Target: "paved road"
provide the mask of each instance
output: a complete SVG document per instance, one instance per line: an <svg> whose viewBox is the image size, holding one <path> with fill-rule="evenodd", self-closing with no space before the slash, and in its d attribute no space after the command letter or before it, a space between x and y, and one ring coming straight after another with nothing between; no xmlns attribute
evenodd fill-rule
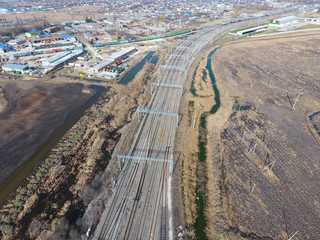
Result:
<svg viewBox="0 0 320 240"><path fill-rule="evenodd" d="M177 125L181 116L178 115L180 102L182 96L181 86L183 86L187 71L202 47L210 41L219 33L218 28L211 27L191 36L180 45L168 59L165 66L160 69L157 85L153 85L153 94L149 105L143 109L151 111L148 113L140 113L140 127L136 138L131 150L128 158L124 158L123 168L112 195L108 202L92 239L174 239L174 234L172 218L171 189L171 175L173 156L172 154Z"/></svg>

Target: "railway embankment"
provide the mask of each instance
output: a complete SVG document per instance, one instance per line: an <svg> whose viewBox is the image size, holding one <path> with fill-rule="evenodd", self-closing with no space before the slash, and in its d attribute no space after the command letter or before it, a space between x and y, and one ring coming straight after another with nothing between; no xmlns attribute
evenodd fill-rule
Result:
<svg viewBox="0 0 320 240"><path fill-rule="evenodd" d="M89 228L94 228L99 219L104 207L103 203L111 194L113 187L112 178L116 179L119 172L117 164L111 157L118 141L125 135L123 142L116 150L124 151L130 147L130 139L134 137L135 133L126 127L121 129L132 120L136 108L144 104L150 96L146 91L147 81L151 79L150 73L154 70L155 66L148 62L143 69L137 75L135 80L126 85L111 85L106 94L102 94L99 99L61 139L51 150L44 161L39 164L25 182L17 190L0 210L0 227L5 239L37 238L42 239L80 239L82 234L86 233Z"/></svg>

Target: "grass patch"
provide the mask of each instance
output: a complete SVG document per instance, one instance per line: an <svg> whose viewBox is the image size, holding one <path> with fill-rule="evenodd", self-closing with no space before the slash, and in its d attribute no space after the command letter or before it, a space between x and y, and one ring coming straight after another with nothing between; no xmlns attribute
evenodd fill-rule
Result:
<svg viewBox="0 0 320 240"><path fill-rule="evenodd" d="M294 30L300 30L313 29L320 28L320 23L319 25L317 24L310 24L303 26L296 29Z"/></svg>
<svg viewBox="0 0 320 240"><path fill-rule="evenodd" d="M191 92L193 96L197 96L195 86L194 87L195 81L195 77L199 66L199 62L198 65L196 67L195 71L194 71L192 79L190 88L190 92Z"/></svg>
<svg viewBox="0 0 320 240"><path fill-rule="evenodd" d="M234 36L230 34L227 34L225 35L219 39L216 43L216 44L220 44L230 41L234 39Z"/></svg>
<svg viewBox="0 0 320 240"><path fill-rule="evenodd" d="M256 34L253 35L256 36L268 34L276 33L278 31L274 29L270 29L272 30L269 30Z"/></svg>

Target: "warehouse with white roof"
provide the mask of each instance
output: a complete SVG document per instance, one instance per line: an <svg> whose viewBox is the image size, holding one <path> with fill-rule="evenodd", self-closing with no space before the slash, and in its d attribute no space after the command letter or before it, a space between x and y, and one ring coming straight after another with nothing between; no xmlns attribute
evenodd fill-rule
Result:
<svg viewBox="0 0 320 240"><path fill-rule="evenodd" d="M107 59L96 65L91 68L91 71L94 73L99 72L103 69L111 65L116 61L121 58L127 55L134 53L137 49L134 47L127 47L129 48L125 48L118 52L112 53Z"/></svg>
<svg viewBox="0 0 320 240"><path fill-rule="evenodd" d="M57 54L52 57L45 59L42 62L42 66L46 69L42 72L45 74L50 72L66 64L71 61L76 59L76 58L84 53L83 49L77 49L73 51L60 52L62 53Z"/></svg>
<svg viewBox="0 0 320 240"><path fill-rule="evenodd" d="M298 22L298 18L294 16L288 16L286 17L285 17L277 19L271 20L269 23L270 26L283 26L294 23Z"/></svg>

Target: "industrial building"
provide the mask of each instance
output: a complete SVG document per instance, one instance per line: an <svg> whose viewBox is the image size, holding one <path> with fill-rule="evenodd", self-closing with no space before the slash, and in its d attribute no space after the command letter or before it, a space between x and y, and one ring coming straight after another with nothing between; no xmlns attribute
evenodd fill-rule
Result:
<svg viewBox="0 0 320 240"><path fill-rule="evenodd" d="M8 63L2 66L3 71L14 74L20 74L25 73L28 69L29 71L29 67L25 65L16 64Z"/></svg>
<svg viewBox="0 0 320 240"><path fill-rule="evenodd" d="M34 30L30 31L25 33L26 37L30 37L29 38L33 37L40 36L41 32L40 34L40 31Z"/></svg>
<svg viewBox="0 0 320 240"><path fill-rule="evenodd" d="M23 47L26 42L27 41L23 38L20 38L16 39L12 39L7 43L10 45L14 46L15 48L19 48L18 49Z"/></svg>
<svg viewBox="0 0 320 240"><path fill-rule="evenodd" d="M92 67L91 70L94 73L99 72L103 69L113 64L114 61L110 60L105 60L100 63Z"/></svg>
<svg viewBox="0 0 320 240"><path fill-rule="evenodd" d="M114 31L107 30L106 32L107 36L113 40L114 41L118 41L118 35L113 32Z"/></svg>
<svg viewBox="0 0 320 240"><path fill-rule="evenodd" d="M76 48L77 47L82 48L82 44L80 43L65 43L63 44L52 44L37 46L35 48L36 51L45 51L56 50L60 51L65 50L72 50Z"/></svg>
<svg viewBox="0 0 320 240"><path fill-rule="evenodd" d="M277 19L271 20L269 23L270 26L284 26L292 23L296 23L298 20L298 18L294 16L289 16L285 17Z"/></svg>
<svg viewBox="0 0 320 240"><path fill-rule="evenodd" d="M91 71L94 73L99 72L103 69L113 64L114 62L123 57L133 53L137 50L135 47L127 47L129 48L125 48L118 52L116 52L114 53L105 60L91 68Z"/></svg>
<svg viewBox="0 0 320 240"><path fill-rule="evenodd" d="M46 69L42 72L45 74L46 74L53 71L58 68L61 67L66 64L73 60L78 59L76 58L84 53L83 49L77 49L71 52L65 52L59 53L52 57L42 60L42 66Z"/></svg>
<svg viewBox="0 0 320 240"><path fill-rule="evenodd" d="M35 43L49 43L58 41L65 40L73 42L77 41L76 40L76 38L72 35L59 35L57 36L51 36L49 37L47 36L43 38L34 38L29 40L29 42L37 44Z"/></svg>
<svg viewBox="0 0 320 240"><path fill-rule="evenodd" d="M137 50L135 47L127 47L129 48L125 48L118 52L112 53L112 55L111 55L106 59L113 61L115 61L127 55L129 55L133 53Z"/></svg>

